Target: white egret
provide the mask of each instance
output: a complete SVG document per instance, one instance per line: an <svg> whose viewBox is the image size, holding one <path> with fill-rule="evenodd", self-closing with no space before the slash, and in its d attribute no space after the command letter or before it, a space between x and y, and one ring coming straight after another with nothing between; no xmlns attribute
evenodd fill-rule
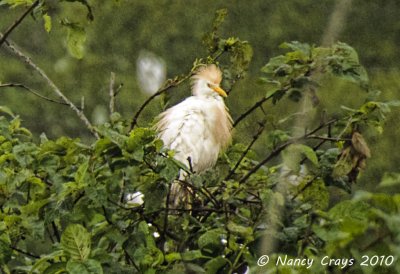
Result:
<svg viewBox="0 0 400 274"><path fill-rule="evenodd" d="M175 151L175 158L197 173L200 173L214 166L217 160L219 154L231 141L232 120L224 103L223 97L228 97L226 93L220 86L222 78L222 71L215 65L209 65L200 68L192 78L192 95L180 103L168 109L158 117L158 121L155 127L158 133L159 138L163 141L165 146ZM188 206L191 189L178 182L174 182L171 188L170 197L171 204L176 206L184 204L187 208ZM182 170L179 180L183 180L187 175Z"/></svg>

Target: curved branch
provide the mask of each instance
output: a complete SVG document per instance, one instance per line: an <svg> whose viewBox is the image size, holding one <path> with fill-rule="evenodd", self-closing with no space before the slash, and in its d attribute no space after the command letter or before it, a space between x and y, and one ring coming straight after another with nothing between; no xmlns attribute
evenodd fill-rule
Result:
<svg viewBox="0 0 400 274"><path fill-rule="evenodd" d="M307 133L300 137L296 138L294 138L282 144L278 147L273 150L267 157L260 162L254 167L244 176L239 180L240 184L245 182L250 176L256 172L264 165L268 162L275 157L288 146L297 142L301 140L307 139L310 136L314 136L312 135L321 129L334 123L338 121L338 119L334 119L320 125L313 130Z"/></svg>
<svg viewBox="0 0 400 274"><path fill-rule="evenodd" d="M68 104L64 102L54 100L50 98L44 96L32 89L22 84L16 83L6 83L4 84L0 84L0 88L6 88L10 87L10 88L14 87L17 88L21 88L31 93L40 98L48 101L51 102L59 104L68 106Z"/></svg>
<svg viewBox="0 0 400 274"><path fill-rule="evenodd" d="M249 115L256 109L262 106L264 102L265 102L272 98L273 96L273 94L267 97L264 97L260 100L258 101L250 108L245 112L238 117L234 122L233 125L233 127L235 127L245 118Z"/></svg>
<svg viewBox="0 0 400 274"><path fill-rule="evenodd" d="M27 56L19 50L9 41L5 40L5 44L7 48L26 63L42 77L58 96L74 111L83 122L93 135L99 140L99 135L95 130L93 126L82 110L79 109L72 101L68 99L54 83L41 68L40 68Z"/></svg>
<svg viewBox="0 0 400 274"><path fill-rule="evenodd" d="M253 145L257 140L265 128L266 120L263 121L259 123L259 128L256 134L254 135L252 140L245 150L242 154L238 161L236 162L235 166L231 169L229 173L224 180L228 180L232 177L239 166L244 158L247 154Z"/></svg>
<svg viewBox="0 0 400 274"><path fill-rule="evenodd" d="M142 112L150 102L170 89L179 85L183 82L190 78L193 74L193 72L190 73L179 80L177 79L171 81L162 88L160 89L146 100L140 107L138 111L135 114L133 118L130 126L130 130L131 130L137 125L137 121L139 117Z"/></svg>
<svg viewBox="0 0 400 274"><path fill-rule="evenodd" d="M36 0L14 23L8 28L4 34L1 34L0 32L0 47L6 40L11 33L24 19L39 3L39 0Z"/></svg>

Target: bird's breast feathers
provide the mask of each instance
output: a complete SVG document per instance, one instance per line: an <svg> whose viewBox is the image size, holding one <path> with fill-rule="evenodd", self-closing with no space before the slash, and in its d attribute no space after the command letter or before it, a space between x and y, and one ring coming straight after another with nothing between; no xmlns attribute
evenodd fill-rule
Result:
<svg viewBox="0 0 400 274"><path fill-rule="evenodd" d="M188 98L179 104L167 110L161 114L155 127L158 132L160 139L163 139L164 145L176 151L175 158L188 166L188 162L187 158L190 157L193 169L200 172L214 165L221 149L225 148L231 141L232 120L222 100L207 97L201 98L193 96Z"/></svg>

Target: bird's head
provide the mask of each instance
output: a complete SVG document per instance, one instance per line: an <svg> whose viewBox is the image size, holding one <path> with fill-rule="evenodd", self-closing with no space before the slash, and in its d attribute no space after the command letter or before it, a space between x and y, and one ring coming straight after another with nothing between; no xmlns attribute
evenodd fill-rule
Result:
<svg viewBox="0 0 400 274"><path fill-rule="evenodd" d="M222 72L216 65L212 64L200 68L192 78L193 81L192 94L196 96L218 96L227 97L227 93L220 87L220 85L222 78Z"/></svg>

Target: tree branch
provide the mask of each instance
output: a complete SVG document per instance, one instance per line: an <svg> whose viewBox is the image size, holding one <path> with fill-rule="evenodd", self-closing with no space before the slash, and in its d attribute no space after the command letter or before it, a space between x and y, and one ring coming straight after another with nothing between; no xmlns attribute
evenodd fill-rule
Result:
<svg viewBox="0 0 400 274"><path fill-rule="evenodd" d="M315 135L314 135L307 136L307 139L316 139L321 140L334 142L345 141L351 141L351 139L349 138L343 138L335 137L337 138L331 137L321 136Z"/></svg>
<svg viewBox="0 0 400 274"><path fill-rule="evenodd" d="M296 138L294 138L282 144L271 152L267 157L260 162L244 176L239 180L240 184L244 183L251 175L258 171L258 169L262 167L264 165L269 161L278 155L283 150L290 145L297 142L301 140L307 139L307 137L311 136L315 133L321 129L334 123L337 122L337 119L334 119L320 125L313 130L308 133L307 133L300 137Z"/></svg>
<svg viewBox="0 0 400 274"><path fill-rule="evenodd" d="M263 103L267 101L273 97L273 94L267 97L264 97L258 101L250 108L245 112L242 114L234 121L233 126L234 127L235 127L245 118L249 115L256 109L262 106Z"/></svg>
<svg viewBox="0 0 400 274"><path fill-rule="evenodd" d="M24 251L16 247L12 246L10 246L12 250L16 251L27 256L37 259L41 259L39 258L41 257L34 254Z"/></svg>
<svg viewBox="0 0 400 274"><path fill-rule="evenodd" d="M257 132L253 137L252 141L250 143L247 147L245 151L244 151L239 159L235 165L230 171L229 173L224 180L224 181L228 180L232 177L239 166L244 158L247 154L253 145L257 140L260 136L264 129L265 128L266 120L263 120L263 121L259 123L259 128Z"/></svg>
<svg viewBox="0 0 400 274"><path fill-rule="evenodd" d="M6 88L10 87L10 88L14 87L17 88L21 88L29 92L42 99L46 100L50 102L59 104L68 106L68 104L67 103L55 100L52 99L44 96L30 88L22 84L16 83L6 83L4 84L0 84L0 88Z"/></svg>
<svg viewBox="0 0 400 274"><path fill-rule="evenodd" d="M115 94L114 90L115 80L115 73L113 72L111 72L110 78L109 93L110 99L109 106L110 116L115 110Z"/></svg>
<svg viewBox="0 0 400 274"><path fill-rule="evenodd" d="M18 19L6 30L4 34L1 34L0 32L0 47L1 47L11 33L24 19L39 3L39 0L36 0Z"/></svg>
<svg viewBox="0 0 400 274"><path fill-rule="evenodd" d="M99 135L95 130L93 126L83 112L70 101L61 91L47 75L44 71L40 68L27 56L19 50L9 41L5 40L5 44L9 50L10 50L21 59L26 63L42 77L53 90L64 102L70 106L70 107L77 115L95 137L99 140Z"/></svg>
<svg viewBox="0 0 400 274"><path fill-rule="evenodd" d="M183 82L190 78L193 74L193 72L190 72L190 73L179 80L177 79L171 81L170 79L166 85L151 96L141 105L139 109L135 114L131 122L130 130L131 130L137 125L137 121L140 115L149 103L157 97L168 91L170 89L179 85Z"/></svg>

